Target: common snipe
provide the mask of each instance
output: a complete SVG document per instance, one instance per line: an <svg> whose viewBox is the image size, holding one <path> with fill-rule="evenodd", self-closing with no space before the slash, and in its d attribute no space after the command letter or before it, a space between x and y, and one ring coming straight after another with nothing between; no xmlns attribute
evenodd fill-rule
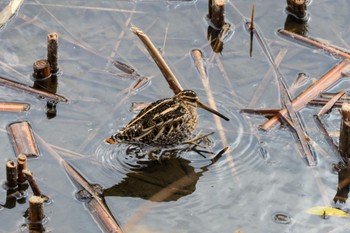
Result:
<svg viewBox="0 0 350 233"><path fill-rule="evenodd" d="M107 144L123 143L148 146L160 148L167 147L171 147L182 143L188 139L196 128L198 124L197 106L215 114L229 122L229 119L216 111L203 104L195 92L191 90L183 90L171 98L162 99L152 103L141 111L131 122L121 129L115 134L105 140Z"/></svg>

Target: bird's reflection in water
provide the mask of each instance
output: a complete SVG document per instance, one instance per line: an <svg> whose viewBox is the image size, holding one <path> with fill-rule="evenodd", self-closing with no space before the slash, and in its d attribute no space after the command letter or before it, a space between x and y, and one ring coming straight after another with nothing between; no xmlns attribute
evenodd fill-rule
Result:
<svg viewBox="0 0 350 233"><path fill-rule="evenodd" d="M209 165L202 168L196 172L194 167L191 166L189 160L182 158L178 156L179 150L172 150L165 152L168 154L160 156L158 160L139 161L137 162L138 166L128 173L126 178L119 183L111 187L104 190L104 196L113 196L136 197L158 202L163 201L175 201L182 197L193 193L197 182Z"/></svg>

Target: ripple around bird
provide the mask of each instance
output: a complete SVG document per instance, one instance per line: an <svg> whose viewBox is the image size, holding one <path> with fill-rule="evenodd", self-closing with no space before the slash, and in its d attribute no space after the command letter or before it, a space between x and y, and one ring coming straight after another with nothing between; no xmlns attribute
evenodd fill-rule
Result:
<svg viewBox="0 0 350 233"><path fill-rule="evenodd" d="M182 163L194 169L197 174L206 176L205 182L215 182L219 179L225 179L237 176L257 167L264 163L263 158L259 149L259 143L251 129L246 125L244 120L238 111L224 113L230 118L230 122L222 122L223 126L222 132L219 132L213 123L211 117L205 118L201 117L197 132L205 133L214 132L210 137L210 144L208 148L204 148L204 150L211 150L213 154L204 153L205 158L194 151L184 151L182 146L173 150L169 149L164 149L158 153L158 152L152 154L159 159L161 164L164 159L178 159ZM103 165L106 173L114 173L117 171L126 174L143 170L146 166L150 166L154 163L147 155L147 149L142 149L138 147L124 144L107 145L101 142L96 151L96 157ZM214 157L224 148L221 137L225 137L229 148L215 163L212 162Z"/></svg>

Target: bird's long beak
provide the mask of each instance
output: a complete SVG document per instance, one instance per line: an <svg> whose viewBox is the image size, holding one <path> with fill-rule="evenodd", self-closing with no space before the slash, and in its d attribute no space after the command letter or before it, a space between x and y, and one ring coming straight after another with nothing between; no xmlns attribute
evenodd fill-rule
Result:
<svg viewBox="0 0 350 233"><path fill-rule="evenodd" d="M198 107L199 107L208 111L222 118L227 121L229 121L229 118L228 118L215 110L206 105L199 100L197 100Z"/></svg>

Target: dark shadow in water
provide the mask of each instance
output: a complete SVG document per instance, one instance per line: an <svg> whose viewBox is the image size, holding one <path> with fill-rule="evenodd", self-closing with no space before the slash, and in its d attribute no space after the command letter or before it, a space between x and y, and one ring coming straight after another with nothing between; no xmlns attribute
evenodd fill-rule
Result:
<svg viewBox="0 0 350 233"><path fill-rule="evenodd" d="M11 188L7 189L6 200L5 204L1 204L2 207L9 209L15 208L17 203L19 204L23 204L26 203L26 199L27 195L26 193L29 186L27 183L22 183L24 184L19 184L16 188L12 189Z"/></svg>
<svg viewBox="0 0 350 233"><path fill-rule="evenodd" d="M288 31L293 32L300 35L305 36L307 35L308 31L308 20L302 19L300 19L294 16L295 15L288 14L284 25L284 29Z"/></svg>
<svg viewBox="0 0 350 233"><path fill-rule="evenodd" d="M51 76L42 80L35 80L34 83L33 88L44 91L56 94L57 90L57 85L58 87L57 80L57 76L56 74L52 74ZM57 113L56 108L57 102L53 101L47 101L47 110L46 114L48 119L51 119L55 117Z"/></svg>
<svg viewBox="0 0 350 233"><path fill-rule="evenodd" d="M198 171L195 171L195 168L190 165L191 161L177 156L178 151L174 150L169 156L161 156L158 160L142 161L138 161L137 163L139 167L128 173L126 178L119 183L103 191L104 196L136 197L158 202L162 201L166 202L171 201L176 201L182 197L192 194L196 188L196 184L201 176L206 171L208 167L216 161L212 160L212 163L202 168Z"/></svg>
<svg viewBox="0 0 350 233"><path fill-rule="evenodd" d="M208 26L207 34L207 38L210 42L211 47L214 52L217 53L222 53L223 49L223 47L224 43L220 40L219 36L220 34L220 30L218 30L212 27L213 26Z"/></svg>
<svg viewBox="0 0 350 233"><path fill-rule="evenodd" d="M338 185L337 192L333 200L336 204L337 202L342 203L346 203L350 189L350 167L349 165L345 167L335 166L335 168L338 172Z"/></svg>

